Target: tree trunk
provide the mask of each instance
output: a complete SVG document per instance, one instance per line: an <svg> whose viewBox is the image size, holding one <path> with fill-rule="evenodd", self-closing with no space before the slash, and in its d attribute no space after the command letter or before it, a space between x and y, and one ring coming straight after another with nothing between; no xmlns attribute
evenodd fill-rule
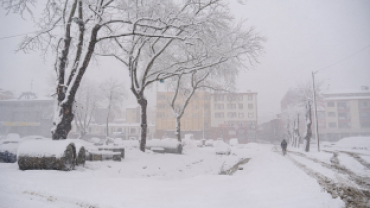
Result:
<svg viewBox="0 0 370 208"><path fill-rule="evenodd" d="M145 152L146 144L147 126L147 100L142 96L139 97L138 102L141 108L141 132L140 149L141 151Z"/></svg>
<svg viewBox="0 0 370 208"><path fill-rule="evenodd" d="M181 124L180 119L182 118L178 117L176 119L176 135L179 142L181 142Z"/></svg>
<svg viewBox="0 0 370 208"><path fill-rule="evenodd" d="M74 102L76 93L81 81L84 74L88 66L95 48L97 38L97 34L101 26L96 24L91 33L91 35L87 53L86 54L82 64L74 81L70 83L70 90L66 101L65 101L66 92L63 90L59 90L60 85L58 85L58 91L57 89L58 97L58 106L59 110L58 114L59 118L56 124L54 122L55 128L52 132L52 140L66 139L71 129L71 124L73 120L74 116L72 109L72 105Z"/></svg>
<svg viewBox="0 0 370 208"><path fill-rule="evenodd" d="M106 136L108 139L109 135L109 125L108 127L109 121L110 111L110 107L109 105L108 110L106 122Z"/></svg>
<svg viewBox="0 0 370 208"><path fill-rule="evenodd" d="M311 116L311 106L310 102L307 102L306 107L306 126L307 126L305 138L306 142L306 146L305 151L308 152L310 151L310 142L312 135L312 131L311 127L312 123Z"/></svg>

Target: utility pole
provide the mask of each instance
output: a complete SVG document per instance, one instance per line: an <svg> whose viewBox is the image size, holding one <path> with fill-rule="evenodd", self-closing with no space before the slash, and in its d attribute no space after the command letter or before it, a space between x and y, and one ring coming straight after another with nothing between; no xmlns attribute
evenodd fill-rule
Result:
<svg viewBox="0 0 370 208"><path fill-rule="evenodd" d="M313 96L314 113L315 121L315 133L316 133L318 148L319 153L320 151L320 142L318 129L318 125L317 108L316 99L315 86L315 82L314 75L315 73L316 75L317 71L314 73L312 70L312 80Z"/></svg>

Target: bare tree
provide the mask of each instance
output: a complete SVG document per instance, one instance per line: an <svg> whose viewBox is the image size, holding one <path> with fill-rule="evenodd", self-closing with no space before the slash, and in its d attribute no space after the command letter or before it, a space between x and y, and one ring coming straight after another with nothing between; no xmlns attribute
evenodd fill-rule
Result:
<svg viewBox="0 0 370 208"><path fill-rule="evenodd" d="M242 27L231 27L233 18L229 15L226 3L220 0L207 0L193 1L189 0L180 2L154 0L152 1L133 1L125 5L124 9L128 12L129 16L135 24L127 33L115 28L114 33L110 38L115 38L106 41L101 46L101 51L100 55L107 56L112 56L124 64L129 72L131 80L131 90L141 108L141 136L140 149L145 152L147 125L147 118L146 114L147 104L147 100L145 97L145 90L153 83L157 81L166 79L183 74L191 74L195 71L205 69L228 60L227 57L223 57L221 53L234 48L233 44L244 48L248 42L248 48L253 56L247 57L248 60L254 58L262 49L260 42L264 39L255 34L252 29L247 31L243 31ZM229 42L225 39L224 43L215 40L220 40L224 37L240 34L245 34L234 42ZM188 51L194 51L195 48L199 49L195 57ZM214 50L214 48L222 49L218 44L221 44L224 48L220 51ZM112 52L110 48L115 48L118 46L116 51ZM143 23L151 26L149 27L142 27ZM239 29L238 33L234 31ZM128 34L134 35L129 37ZM225 31L221 33L218 31Z"/></svg>
<svg viewBox="0 0 370 208"><path fill-rule="evenodd" d="M97 83L89 80L85 80L81 82L81 86L77 92L75 102L73 109L75 117L74 119L76 127L79 133L79 138L83 138L86 133L87 133L95 112L95 109L99 106L99 102L102 97L100 89L97 87Z"/></svg>
<svg viewBox="0 0 370 208"><path fill-rule="evenodd" d="M293 136L292 145L299 147L299 141L297 142L297 135L299 135L299 122L296 115L303 114L305 115L306 125L306 130L303 136L306 142L305 152L310 150L310 145L312 134L312 107L311 103L313 102L313 95L312 84L311 82L303 83L298 84L296 88L290 91L291 95L293 98L290 104L287 109L283 113L288 121L292 119L294 123L293 132ZM315 87L315 92L320 103L322 100L322 95L321 95L323 83L321 80Z"/></svg>
<svg viewBox="0 0 370 208"><path fill-rule="evenodd" d="M32 10L36 4L36 0L0 0L1 6L5 8L8 12L12 11L20 14L24 17L27 12L32 16L29 18L35 21L35 26L39 29L30 36L25 37L21 43L19 49L25 51L41 50L45 54L52 50L57 56L54 66L57 75L56 98L58 102L55 114L54 125L52 129L52 138L55 140L66 139L71 129L71 123L74 117L72 109L77 90L84 75L94 54L96 46L99 42L111 40L117 41L117 37L127 37L131 36L136 43L140 45L143 39L138 37L162 37L166 40L171 39L176 36L159 32L158 34L149 33L150 30L157 30L164 31L163 26L155 24L161 24L162 20L150 15L150 11L151 7L146 7L147 11L145 16L133 15L133 12L138 14L144 11L137 10L139 1L103 0L48 0L40 4L43 8L40 18L33 18L33 14ZM178 28L179 26L166 25L165 28ZM159 1L152 2L157 5L158 11L160 6ZM118 30L122 32L117 36L114 32ZM168 10L161 12L172 12ZM141 98L141 103L145 102ZM177 18L173 17L173 21ZM140 27L140 31L136 30Z"/></svg>
<svg viewBox="0 0 370 208"><path fill-rule="evenodd" d="M118 107L121 105L123 101L126 97L126 93L124 85L117 80L110 78L110 79L104 82L100 87L101 91L102 91L102 95L104 98L104 105L107 106L106 127L106 136L109 137L109 120L111 113L117 112Z"/></svg>

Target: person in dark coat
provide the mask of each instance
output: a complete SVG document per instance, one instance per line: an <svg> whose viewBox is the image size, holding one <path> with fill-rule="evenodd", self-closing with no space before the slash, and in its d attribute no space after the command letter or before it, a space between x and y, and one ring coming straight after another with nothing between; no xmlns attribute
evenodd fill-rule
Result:
<svg viewBox="0 0 370 208"><path fill-rule="evenodd" d="M281 146L283 153L284 156L286 153L287 147L287 143L285 139L283 139L282 143L281 141Z"/></svg>

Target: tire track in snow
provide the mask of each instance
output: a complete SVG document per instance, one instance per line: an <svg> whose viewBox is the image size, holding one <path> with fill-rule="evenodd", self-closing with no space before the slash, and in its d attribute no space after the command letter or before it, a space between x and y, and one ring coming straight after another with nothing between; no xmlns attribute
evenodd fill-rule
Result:
<svg viewBox="0 0 370 208"><path fill-rule="evenodd" d="M290 151L288 152L306 159L322 165L324 167L328 169L334 169L340 173L344 175L348 176L349 179L354 182L361 187L366 189L369 190L370 188L370 178L368 177L363 177L358 175L350 170L339 164L335 163L329 164L319 160L315 158L312 158L308 157L304 154L299 152L294 152Z"/></svg>
<svg viewBox="0 0 370 208"><path fill-rule="evenodd" d="M340 197L340 199L344 201L347 207L351 207L366 208L370 207L370 191L358 189L335 181L309 168L305 165L297 161L288 155L287 156L290 160L307 174L317 180L321 187L334 198Z"/></svg>

